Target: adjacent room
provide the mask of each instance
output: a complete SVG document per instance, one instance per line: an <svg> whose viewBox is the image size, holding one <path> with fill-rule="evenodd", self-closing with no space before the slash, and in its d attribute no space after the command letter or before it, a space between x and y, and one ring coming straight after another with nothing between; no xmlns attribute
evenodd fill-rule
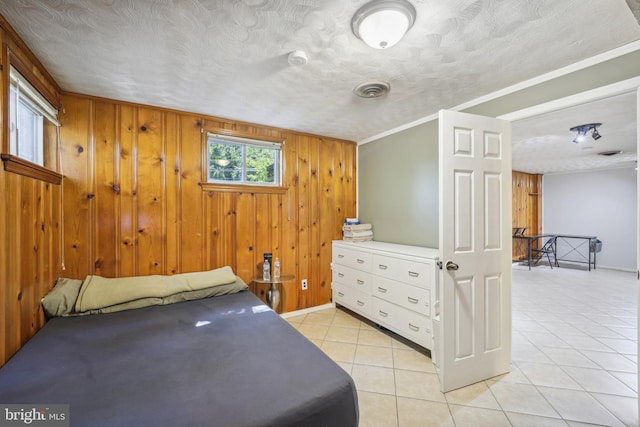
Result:
<svg viewBox="0 0 640 427"><path fill-rule="evenodd" d="M640 59L640 4L635 0L547 0L502 2L470 0L188 1L0 0L0 127L0 193L4 202L0 210L0 420L11 424L56 421L56 425L125 426L204 425L227 426L629 426L638 424L638 175Z"/></svg>

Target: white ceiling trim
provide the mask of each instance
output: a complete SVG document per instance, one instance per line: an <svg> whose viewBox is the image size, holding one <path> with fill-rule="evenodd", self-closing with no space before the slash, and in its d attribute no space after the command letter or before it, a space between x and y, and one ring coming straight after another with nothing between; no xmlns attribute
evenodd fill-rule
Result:
<svg viewBox="0 0 640 427"><path fill-rule="evenodd" d="M576 94L561 98L531 107L499 116L496 118L512 121L525 119L579 105L589 102L636 91L640 88L640 76Z"/></svg>
<svg viewBox="0 0 640 427"><path fill-rule="evenodd" d="M557 78L604 62L640 50L640 40L639 40L609 51L541 75L480 97L470 101L448 109L450 110L460 111L510 94ZM362 145L416 126L437 119L438 114L436 113L397 127L357 142L358 145ZM534 109L537 107L532 107L529 109L520 110L521 112ZM510 116L512 113L501 116L503 118ZM626 81L636 80L635 78ZM516 119L506 119L509 120L518 120Z"/></svg>

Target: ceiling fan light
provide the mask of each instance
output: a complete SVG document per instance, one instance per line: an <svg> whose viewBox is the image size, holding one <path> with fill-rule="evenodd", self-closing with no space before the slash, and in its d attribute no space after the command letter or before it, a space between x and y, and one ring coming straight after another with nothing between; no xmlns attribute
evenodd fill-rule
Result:
<svg viewBox="0 0 640 427"><path fill-rule="evenodd" d="M601 138L602 137L597 130L595 127L592 133L592 138L595 140L597 140Z"/></svg>
<svg viewBox="0 0 640 427"><path fill-rule="evenodd" d="M355 14L352 19L352 30L354 34L372 48L381 49L389 48L399 42L414 23L416 14L415 8L406 0L374 0L361 7Z"/></svg>

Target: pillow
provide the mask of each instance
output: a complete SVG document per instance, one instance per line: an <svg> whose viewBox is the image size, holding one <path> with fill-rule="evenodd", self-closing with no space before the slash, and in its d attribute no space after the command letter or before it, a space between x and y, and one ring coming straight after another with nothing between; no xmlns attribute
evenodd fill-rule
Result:
<svg viewBox="0 0 640 427"><path fill-rule="evenodd" d="M165 305L194 300L218 296L240 292L248 289L246 283L238 276L236 281L227 284L212 286L207 288L190 291L186 291L163 297L148 297L122 303L97 309L93 309L83 312L75 312L71 315L77 316L91 314L111 313L157 305Z"/></svg>
<svg viewBox="0 0 640 427"><path fill-rule="evenodd" d="M86 277L76 301L75 310L79 312L94 310L147 298L164 298L179 293L232 283L237 279L230 266L226 266L212 270L203 272L180 273L171 276L163 275L139 276L116 278L108 278L92 275Z"/></svg>
<svg viewBox="0 0 640 427"><path fill-rule="evenodd" d="M45 314L47 318L59 316L66 316L72 313L81 287L83 283L83 280L64 278L59 278L54 287L41 301Z"/></svg>

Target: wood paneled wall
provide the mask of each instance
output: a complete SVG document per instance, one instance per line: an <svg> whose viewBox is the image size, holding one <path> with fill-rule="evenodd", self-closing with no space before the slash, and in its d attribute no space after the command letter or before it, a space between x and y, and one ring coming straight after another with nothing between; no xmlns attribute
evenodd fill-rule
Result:
<svg viewBox="0 0 640 427"><path fill-rule="evenodd" d="M45 323L40 300L50 290L60 273L60 247L61 187L34 178L5 171L0 162L0 367ZM0 15L0 41L3 47L1 56L2 66L0 73L0 152L9 153L8 109L9 95L9 79L8 50L16 56L38 82L32 82L59 96L59 89L43 67L4 19ZM54 133L48 128L46 132L50 143L47 147L48 166L56 169L55 154L57 150Z"/></svg>
<svg viewBox="0 0 640 427"><path fill-rule="evenodd" d="M542 230L542 174L532 174L516 171L512 171L512 227L527 227L526 234L533 235L541 234ZM526 247L523 249L514 244L513 247L513 260L526 258Z"/></svg>
<svg viewBox="0 0 640 427"><path fill-rule="evenodd" d="M283 272L295 274L297 280L285 285L281 311L290 311L328 303L331 296L331 240L341 238L341 226L345 217L356 216L356 145L350 142L238 122L72 94L63 96L62 131L65 224L64 251L68 277L84 279L89 273L110 277L175 273L206 270L228 265L248 283L260 271L263 252L271 252L281 260ZM203 141L207 131L237 133L243 136L277 138L283 140L283 191L256 189L203 188ZM303 277L309 280L309 290L300 291L300 281ZM265 288L252 287L255 292L264 295Z"/></svg>

